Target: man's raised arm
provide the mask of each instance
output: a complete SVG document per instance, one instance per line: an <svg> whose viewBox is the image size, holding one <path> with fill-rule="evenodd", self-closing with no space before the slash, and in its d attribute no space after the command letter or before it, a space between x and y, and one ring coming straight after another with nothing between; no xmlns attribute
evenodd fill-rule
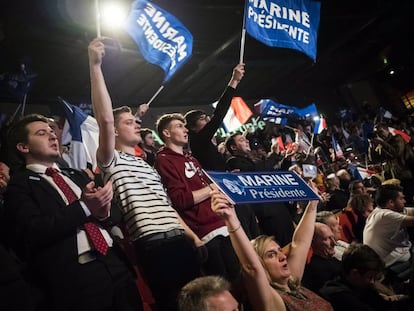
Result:
<svg viewBox="0 0 414 311"><path fill-rule="evenodd" d="M88 49L89 62L91 85L91 96L94 115L97 121L99 128L99 146L97 152L97 160L100 165L107 165L112 160L115 146L114 125L114 120L112 110L112 103L105 82L102 70L101 68L102 60L105 54L105 48L101 39L97 38L90 43Z"/></svg>

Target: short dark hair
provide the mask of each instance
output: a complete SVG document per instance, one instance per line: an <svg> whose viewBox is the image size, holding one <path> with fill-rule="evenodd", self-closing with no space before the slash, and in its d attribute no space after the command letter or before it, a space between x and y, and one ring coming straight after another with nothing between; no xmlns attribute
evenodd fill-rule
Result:
<svg viewBox="0 0 414 311"><path fill-rule="evenodd" d="M204 111L200 110L189 110L184 116L186 125L189 130L193 129L195 126L197 121L202 115L206 115L206 113Z"/></svg>
<svg viewBox="0 0 414 311"><path fill-rule="evenodd" d="M114 124L116 127L119 121L119 116L123 113L132 113L132 111L130 107L126 106L123 106L113 109L114 123Z"/></svg>
<svg viewBox="0 0 414 311"><path fill-rule="evenodd" d="M140 134L143 141L145 140L145 138L148 134L152 134L152 130L148 128L141 128L140 130Z"/></svg>
<svg viewBox="0 0 414 311"><path fill-rule="evenodd" d="M234 153L234 152L231 147L235 145L235 137L240 135L244 135L240 132L236 132L228 137L227 138L225 142L225 145L228 152L233 155Z"/></svg>
<svg viewBox="0 0 414 311"><path fill-rule="evenodd" d="M377 253L371 248L367 245L359 243L352 243L344 252L342 259L342 270L346 276L349 272L355 269L362 273L366 272L371 271L382 273L385 268L385 264Z"/></svg>
<svg viewBox="0 0 414 311"><path fill-rule="evenodd" d="M209 297L230 289L230 283L222 277L218 276L205 276L194 279L183 287L180 292L178 298L179 311L208 311L209 309L206 300Z"/></svg>
<svg viewBox="0 0 414 311"><path fill-rule="evenodd" d="M381 122L377 123L374 127L374 131L378 129L384 129L388 130L388 126L387 124L383 122Z"/></svg>
<svg viewBox="0 0 414 311"><path fill-rule="evenodd" d="M390 184L386 184L388 185L383 185L379 186L376 192L376 195L375 199L376 203L379 207L384 207L389 200L396 200L399 194L399 192L403 192L403 188L401 186Z"/></svg>
<svg viewBox="0 0 414 311"><path fill-rule="evenodd" d="M167 128L172 121L177 120L181 121L181 122L185 123L185 120L182 114L178 113L171 113L169 114L165 114L160 117L156 122L156 126L158 134L160 137L160 138L164 140L163 130Z"/></svg>
<svg viewBox="0 0 414 311"><path fill-rule="evenodd" d="M23 155L16 148L17 144L21 143L25 144L28 143L28 139L29 131L26 125L36 122L43 122L48 124L48 118L42 115L38 114L31 114L25 116L10 127L7 137L11 144L11 148L13 148L13 155L19 159L25 161Z"/></svg>

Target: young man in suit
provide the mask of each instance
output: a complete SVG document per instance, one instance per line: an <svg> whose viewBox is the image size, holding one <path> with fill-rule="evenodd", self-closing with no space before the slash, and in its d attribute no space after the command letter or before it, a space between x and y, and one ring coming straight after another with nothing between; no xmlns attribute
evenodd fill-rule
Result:
<svg viewBox="0 0 414 311"><path fill-rule="evenodd" d="M18 156L24 161L25 168L14 173L11 178L5 196L5 211L9 241L16 252L27 264L30 281L44 293L45 298L40 307L43 310L142 310L142 303L130 270L125 262L121 259L122 255L108 231L113 224L110 214L112 195L112 182L108 183L102 187L97 187L83 175L74 170L61 171L54 161L60 157L58 140L53 130L49 127L47 119L39 115L28 115L19 121L12 129L13 134L10 138Z"/></svg>

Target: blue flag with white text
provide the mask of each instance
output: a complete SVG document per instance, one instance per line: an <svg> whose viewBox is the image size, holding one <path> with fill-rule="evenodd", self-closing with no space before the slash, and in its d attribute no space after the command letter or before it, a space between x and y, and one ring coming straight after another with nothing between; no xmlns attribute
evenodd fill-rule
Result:
<svg viewBox="0 0 414 311"><path fill-rule="evenodd" d="M144 58L151 63L160 66L165 72L164 83L168 81L172 76L184 63L192 54L193 37L189 30L174 16L157 6L145 0L137 0L132 3L132 8L125 25L125 29L135 42Z"/></svg>
<svg viewBox="0 0 414 311"><path fill-rule="evenodd" d="M317 36L320 19L320 2L307 0L247 0L245 16L245 27L247 32L257 40L269 46L294 49L303 52L315 61L317 48Z"/></svg>
<svg viewBox="0 0 414 311"><path fill-rule="evenodd" d="M274 101L270 99L263 99L258 102L255 106L259 106L260 115L262 116L264 120L270 121L274 122L274 120L287 118L292 117L300 119L305 119L314 117L318 115L317 106L313 103L303 108L298 108L298 107L281 104Z"/></svg>
<svg viewBox="0 0 414 311"><path fill-rule="evenodd" d="M319 200L319 197L300 176L293 172L289 171L254 172L250 173L244 172L226 173L207 171L206 174L228 198L231 203L236 204L256 203L277 202L312 200Z"/></svg>

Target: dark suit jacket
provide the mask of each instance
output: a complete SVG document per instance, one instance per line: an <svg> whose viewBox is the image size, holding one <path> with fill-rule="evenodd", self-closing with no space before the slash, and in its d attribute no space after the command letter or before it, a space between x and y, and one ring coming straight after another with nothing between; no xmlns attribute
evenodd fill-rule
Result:
<svg viewBox="0 0 414 311"><path fill-rule="evenodd" d="M78 262L77 241L77 229L88 220L78 200L66 206L59 194L46 180L30 170L25 169L13 174L5 194L5 217L7 224L7 231L9 235L9 241L16 252L23 260L27 261L28 269L33 282L47 293L47 299L52 299L55 305L69 305L71 300L76 299L77 291L77 279L79 266ZM83 174L78 171L69 169L64 172L82 188L88 181Z"/></svg>

